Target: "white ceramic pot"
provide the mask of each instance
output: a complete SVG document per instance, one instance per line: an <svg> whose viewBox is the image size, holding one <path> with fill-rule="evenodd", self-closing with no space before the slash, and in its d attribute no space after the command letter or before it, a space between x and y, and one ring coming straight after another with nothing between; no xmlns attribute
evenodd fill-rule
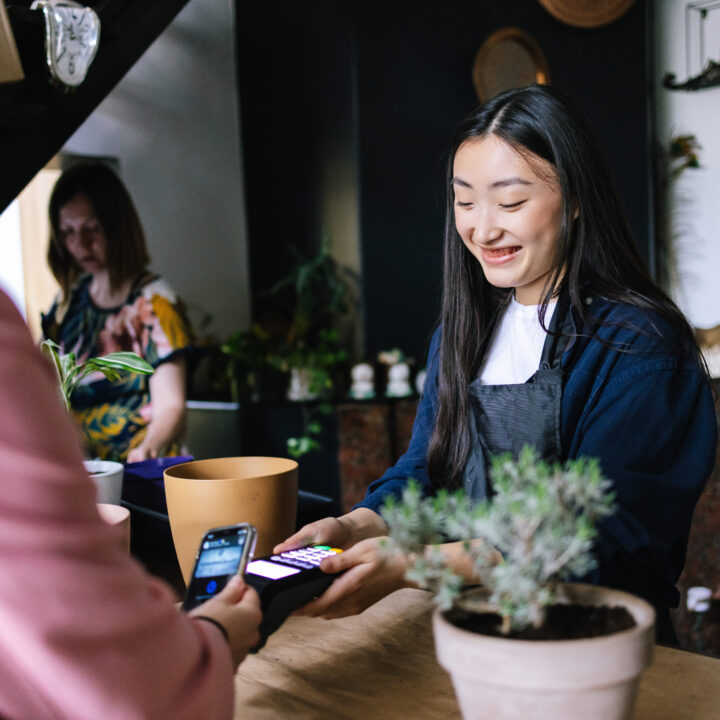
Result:
<svg viewBox="0 0 720 720"><path fill-rule="evenodd" d="M312 382L312 371L306 368L290 368L290 381L287 393L287 399L293 401L301 401L312 400L318 397L318 393L311 390Z"/></svg>
<svg viewBox="0 0 720 720"><path fill-rule="evenodd" d="M584 639L547 641L507 639L487 636L460 629L449 622L439 610L434 613L433 624L437 656L441 665L450 673L463 716L467 720L624 720L631 717L640 675L651 661L654 638L654 610L647 602L628 593L589 585L571 584L562 586L568 602L587 605L625 606L638 624L633 628L607 636Z"/></svg>
<svg viewBox="0 0 720 720"><path fill-rule="evenodd" d="M87 471L95 483L97 490L97 496L96 501L99 503L107 503L119 505L121 501L124 467L120 462L97 460L85 460L84 464Z"/></svg>

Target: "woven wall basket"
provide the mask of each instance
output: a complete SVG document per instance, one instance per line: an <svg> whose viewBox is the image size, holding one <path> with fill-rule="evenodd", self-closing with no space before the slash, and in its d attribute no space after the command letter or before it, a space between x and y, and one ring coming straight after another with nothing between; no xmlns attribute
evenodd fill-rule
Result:
<svg viewBox="0 0 720 720"><path fill-rule="evenodd" d="M626 13L633 4L635 0L539 0L540 4L552 15L557 19L571 26L585 28L594 28L606 25L616 20Z"/></svg>

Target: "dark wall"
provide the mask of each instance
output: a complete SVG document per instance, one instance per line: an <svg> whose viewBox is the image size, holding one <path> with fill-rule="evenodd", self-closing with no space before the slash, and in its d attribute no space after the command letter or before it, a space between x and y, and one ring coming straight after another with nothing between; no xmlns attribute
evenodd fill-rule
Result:
<svg viewBox="0 0 720 720"><path fill-rule="evenodd" d="M293 258L287 247L293 246L307 256L318 249L324 227L321 198L328 152L340 145L351 158L355 152L352 26L348 12L349 3L342 0L255 0L237 4L238 52L242 138L249 233L249 252L254 315L258 315L273 303L262 294L289 272ZM350 182L355 189L358 185L354 172Z"/></svg>
<svg viewBox="0 0 720 720"><path fill-rule="evenodd" d="M471 79L472 59L486 37L501 26L517 26L527 31L539 42L548 60L552 82L569 94L587 115L606 151L642 254L650 260L649 181L647 2L638 0L622 19L604 28L584 30L564 25L545 12L536 0L445 0L441 3L404 0L267 1L241 4L239 11L240 77L252 274L255 291L279 274L283 242L311 248L323 221L317 212L319 160L330 137L344 136L348 152L356 161L360 216L364 336L367 356L397 345L413 356L423 355L437 313L440 291L446 150L455 127L476 102Z"/></svg>

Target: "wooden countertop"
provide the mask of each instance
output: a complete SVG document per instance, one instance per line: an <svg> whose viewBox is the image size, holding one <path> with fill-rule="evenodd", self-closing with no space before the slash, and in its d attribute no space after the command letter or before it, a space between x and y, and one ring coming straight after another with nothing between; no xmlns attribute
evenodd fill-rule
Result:
<svg viewBox="0 0 720 720"><path fill-rule="evenodd" d="M302 617L290 618L259 653L250 657L241 665L235 680L237 719L249 720L291 718L295 720L381 720L439 718L446 720L460 720L460 714L449 677L436 661L430 617L432 610L427 593L416 590L401 590L389 596L359 616L330 621ZM656 645L653 663L643 677L633 720L716 720L720 715L720 660Z"/></svg>

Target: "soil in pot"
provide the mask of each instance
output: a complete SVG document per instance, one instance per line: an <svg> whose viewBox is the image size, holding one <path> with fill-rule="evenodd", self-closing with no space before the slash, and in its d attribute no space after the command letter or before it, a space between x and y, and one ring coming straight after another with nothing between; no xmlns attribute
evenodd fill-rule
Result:
<svg viewBox="0 0 720 720"><path fill-rule="evenodd" d="M636 625L634 618L626 608L619 606L600 606L569 604L556 604L548 608L546 619L542 626L535 628L531 626L520 631L512 631L506 636L501 631L501 617L494 613L480 613L454 608L445 613L447 620L461 629L489 636L527 640L563 640L582 639L607 635L629 629Z"/></svg>

